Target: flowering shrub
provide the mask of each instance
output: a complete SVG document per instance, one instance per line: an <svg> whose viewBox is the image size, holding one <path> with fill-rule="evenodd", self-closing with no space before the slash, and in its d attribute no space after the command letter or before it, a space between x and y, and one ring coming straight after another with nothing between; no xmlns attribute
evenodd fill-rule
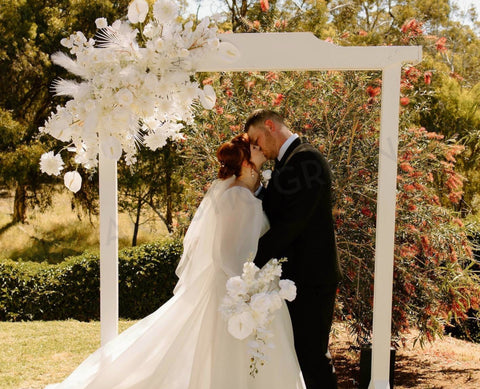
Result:
<svg viewBox="0 0 480 389"><path fill-rule="evenodd" d="M218 165L214 157L216 148L223 141L242 131L245 118L254 109L264 107L276 109L287 118L289 127L315 145L328 159L334 174L335 218L338 246L345 277L340 287L337 310L338 317L348 322L360 343L369 341L372 328L372 319L379 128L381 81L379 72L345 72L329 71L312 73L274 72L253 72L246 74L223 74L204 78L203 82L213 85L217 93L217 103L211 111L201 111L197 117L195 126L186 131L192 135L186 141L192 162L192 201L198 201L209 181L214 179ZM455 160L463 148L437 134L415 125L416 111L423 108L421 96L416 96L415 89L428 94L429 73L422 70L406 67L402 74L402 92L406 98L413 95L408 104L401 107L401 116L398 161L398 181L393 308L393 335L398 338L413 325L419 328L422 341L440 335L452 317L461 318L467 308L478 304L479 287L475 275L467 270L473 259L466 228L453 208L462 193L463 177L455 170ZM189 210L187 205L182 215L187 221Z"/></svg>

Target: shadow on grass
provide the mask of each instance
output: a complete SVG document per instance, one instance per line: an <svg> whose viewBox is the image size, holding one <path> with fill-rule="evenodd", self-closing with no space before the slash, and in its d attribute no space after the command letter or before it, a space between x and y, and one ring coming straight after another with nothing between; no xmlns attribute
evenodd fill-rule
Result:
<svg viewBox="0 0 480 389"><path fill-rule="evenodd" d="M85 250L91 246L88 242L92 234L91 228L86 227L82 228L74 227L60 224L35 236L28 234L30 239L28 240L29 244L24 247L12 250L9 254L9 258L13 260L20 260L38 262L46 262L50 264L56 264L62 262L66 257L78 255L82 254Z"/></svg>
<svg viewBox="0 0 480 389"><path fill-rule="evenodd" d="M0 228L0 235L7 231L16 224L18 223L12 221L10 222L5 225L1 227Z"/></svg>

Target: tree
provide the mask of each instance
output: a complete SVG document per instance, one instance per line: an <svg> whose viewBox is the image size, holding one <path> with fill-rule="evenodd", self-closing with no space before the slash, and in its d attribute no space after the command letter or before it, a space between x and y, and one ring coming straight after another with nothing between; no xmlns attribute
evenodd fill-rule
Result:
<svg viewBox="0 0 480 389"><path fill-rule="evenodd" d="M129 213L134 223L134 230L132 238L132 246L136 246L139 228L146 207L154 212L165 224L169 232L173 233L174 212L181 207L183 188L180 184L183 160L181 156L182 148L169 141L162 149L154 151L145 148L139 151L136 165L127 166L123 161L119 165L119 208Z"/></svg>
<svg viewBox="0 0 480 389"><path fill-rule="evenodd" d="M53 182L50 178L40 173L38 167L40 155L56 144L51 144L52 139L39 136L38 128L42 126L48 114L58 102L53 100L50 90L53 80L64 75L64 71L52 65L48 56L60 49L60 40L74 31L79 30L95 33L95 19L100 15L113 19L125 13L128 1L113 2L108 0L82 1L73 2L68 0L54 1L48 0L40 2L32 0L5 0L0 5L0 108L3 112L0 123L2 127L10 126L7 117L15 122L17 135L4 144L0 144L0 149L6 154L2 155L2 171L7 179L3 180L3 184L15 191L13 222L25 222L27 205L31 202L37 204L47 204L52 191L43 189L44 185Z"/></svg>

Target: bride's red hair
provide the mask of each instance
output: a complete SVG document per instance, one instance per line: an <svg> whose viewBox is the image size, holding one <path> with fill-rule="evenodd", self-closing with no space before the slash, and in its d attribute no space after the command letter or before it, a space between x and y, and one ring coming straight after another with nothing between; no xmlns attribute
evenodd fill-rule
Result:
<svg viewBox="0 0 480 389"><path fill-rule="evenodd" d="M250 145L248 135L244 133L234 137L233 139L222 144L218 149L216 155L221 166L218 172L218 177L222 179L228 178L234 175L239 177L241 173L241 169L243 161L247 161L250 162L251 158Z"/></svg>

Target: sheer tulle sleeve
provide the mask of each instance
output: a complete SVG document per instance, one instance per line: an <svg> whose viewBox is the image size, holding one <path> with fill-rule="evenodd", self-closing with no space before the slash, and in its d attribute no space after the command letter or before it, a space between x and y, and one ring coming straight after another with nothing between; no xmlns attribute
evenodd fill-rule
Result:
<svg viewBox="0 0 480 389"><path fill-rule="evenodd" d="M265 228L265 219L262 209L261 201L253 196L248 189L242 187L234 186L225 191L219 201L217 209L217 226L214 239L213 252L214 266L221 268L229 277L241 274L244 262L250 257L254 258L257 250L259 237Z"/></svg>

